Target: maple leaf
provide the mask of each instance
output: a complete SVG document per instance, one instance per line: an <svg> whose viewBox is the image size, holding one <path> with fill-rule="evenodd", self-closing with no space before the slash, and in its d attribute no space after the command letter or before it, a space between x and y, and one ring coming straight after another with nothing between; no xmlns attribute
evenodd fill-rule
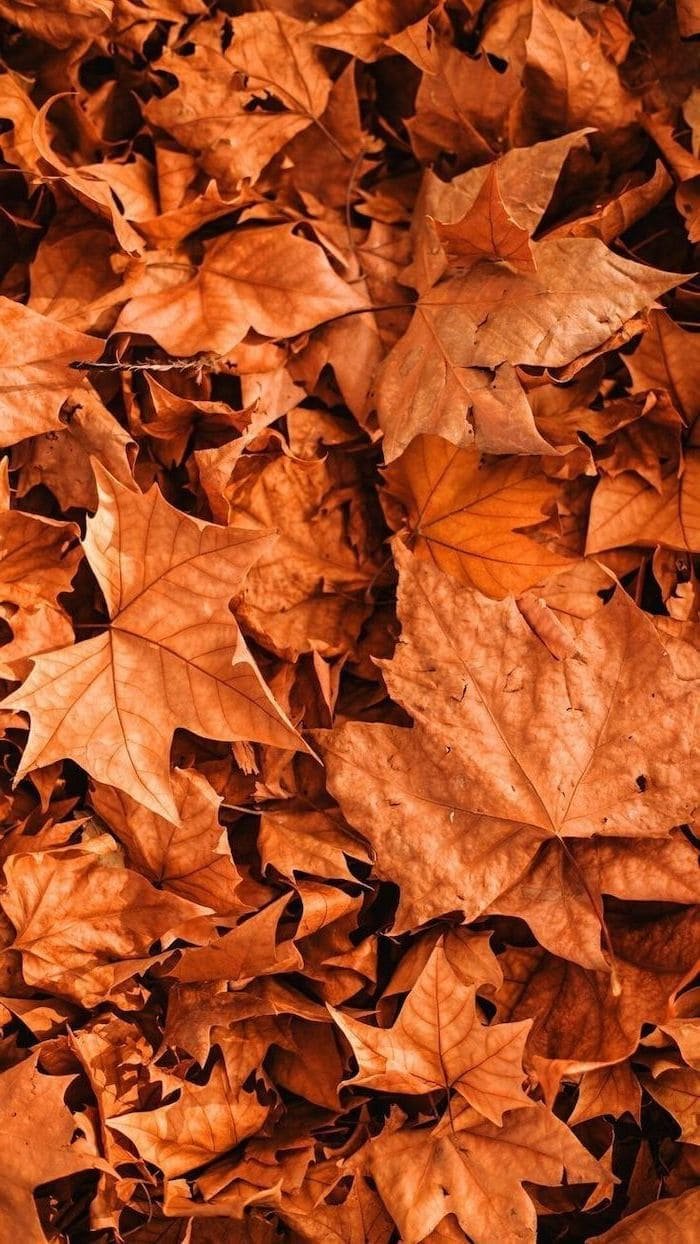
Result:
<svg viewBox="0 0 700 1244"><path fill-rule="evenodd" d="M587 149L586 136L592 131L585 128L558 138L506 151L490 164L469 169L446 182L429 169L423 175L411 229L414 254L405 276L423 294L447 271L448 263L440 238L441 229L449 229L469 217L488 183L495 179L504 209L516 226L530 237L534 234L547 208L569 156Z"/></svg>
<svg viewBox="0 0 700 1244"><path fill-rule="evenodd" d="M31 714L31 729L21 773L69 755L98 781L114 785L156 813L177 823L178 813L170 788L168 760L172 735L179 726L226 739L254 738L280 746L296 747L298 738L265 686L228 608L228 599L270 537L254 532L220 528L185 515L168 505L156 486L145 495L134 494L97 466L100 503L96 516L89 520L84 550L103 592L111 618L110 629L73 647L38 656L28 680L4 702Z"/></svg>
<svg viewBox="0 0 700 1244"><path fill-rule="evenodd" d="M508 1110L501 1127L484 1120L468 1105L434 1129L387 1129L362 1152L368 1169L406 1244L418 1244L451 1212L464 1232L477 1244L490 1244L495 1238L508 1244L535 1239L536 1217L534 1205L522 1187L523 1182L553 1187L565 1178L568 1183L596 1183L605 1175L602 1166L587 1152L569 1129L540 1104L530 1109Z"/></svg>
<svg viewBox="0 0 700 1244"><path fill-rule="evenodd" d="M217 814L220 801L205 779L197 771L174 769L170 778L178 816L177 826L111 786L96 785L90 796L92 805L127 849L130 864L158 886L211 909L221 916L240 915L243 905L234 893L242 880L234 864Z"/></svg>
<svg viewBox="0 0 700 1244"><path fill-rule="evenodd" d="M113 15L113 0L40 0L30 3L24 0L16 4L0 2L0 15L3 19L48 42L59 48L66 48L78 38L90 41L106 30Z"/></svg>
<svg viewBox="0 0 700 1244"><path fill-rule="evenodd" d="M13 948L21 953L25 981L89 1005L95 1005L111 983L134 974L153 942L195 920L208 909L156 889L137 873L103 862L93 852L77 853L66 847L65 854L41 853L12 856L4 865L8 886L0 901L15 930Z"/></svg>
<svg viewBox="0 0 700 1244"><path fill-rule="evenodd" d="M529 630L512 601L496 605L404 553L400 589L402 642L384 674L391 693L413 717L413 727L351 723L338 726L324 743L330 786L349 822L373 842L379 875L398 882L401 888L397 927L404 930L450 910L462 910L471 920L519 878L541 843L550 838L658 834L685 820L695 800L686 787L689 758L685 721L689 709L688 690L676 676L651 624L620 597L582 625L575 655L558 662Z"/></svg>
<svg viewBox="0 0 700 1244"><path fill-rule="evenodd" d="M109 1126L127 1137L133 1142L140 1156L160 1167L168 1177L175 1176L202 1165L235 1146L259 1129L268 1114L268 1107L260 1105L254 1093L234 1090L230 1083L224 1063L216 1063L206 1084L197 1085L184 1080L177 1099L153 1110L123 1114L108 1120Z"/></svg>
<svg viewBox="0 0 700 1244"><path fill-rule="evenodd" d="M285 224L225 235L210 245L200 268L193 276L188 274L189 265L156 257L145 265L142 275L134 275L128 288L129 300L115 327L116 331L147 333L170 353L186 356L209 350L223 355L232 350L252 328L265 337L294 336L332 318L366 307L361 298L333 271L320 246L292 232Z"/></svg>
<svg viewBox="0 0 700 1244"><path fill-rule="evenodd" d="M64 512L78 505L92 511L97 508L98 494L91 459L95 458L125 487L134 488L131 462L135 455L136 446L129 435L115 420L92 389L86 386L74 390L64 407L61 430L49 432L22 442L12 449L12 466L18 473L17 494L24 497L35 485L44 485L53 493Z"/></svg>
<svg viewBox="0 0 700 1244"><path fill-rule="evenodd" d="M600 39L590 33L582 22L546 0L532 0L532 22L526 45L527 63L525 76L526 92L522 107L524 112L530 104L538 120L564 131L589 124L604 131L633 123L639 106L623 85L615 65L602 48Z"/></svg>
<svg viewBox="0 0 700 1244"><path fill-rule="evenodd" d="M540 241L532 246L536 272L514 272L499 263L484 261L464 275L443 280L419 299L409 328L384 361L377 377L377 400L380 423L390 429L399 414L408 419L412 434L463 426L465 401L474 385L473 369L493 369L505 364L562 367L584 353L604 346L632 317L680 279L623 260L594 238L566 238ZM527 451L521 431L514 439L511 452ZM438 411L441 425L433 423ZM496 450L505 452L505 443Z"/></svg>
<svg viewBox="0 0 700 1244"><path fill-rule="evenodd" d="M163 98L150 100L145 110L148 121L172 134L181 146L189 150L203 153L203 164L212 174L216 174L219 155L225 157L227 178L246 177L256 179L273 156L302 129L311 124L313 116L302 109L281 112L249 111L246 106L251 92L236 90L240 85L240 70L218 49L196 44L193 55L185 57L174 50L167 50L154 67L159 71L177 77L178 86ZM240 40L237 36L238 51L240 55Z"/></svg>
<svg viewBox="0 0 700 1244"><path fill-rule="evenodd" d="M11 508L6 459L0 470L0 516L0 599L21 612L17 616L18 629L14 629L14 640L9 649L2 650L2 659L10 666L7 676L12 678L12 664L41 650L42 645L47 643L47 633L59 636L66 626L71 637L70 625L58 602L58 595L69 590L80 559L80 550L77 542L78 530L75 524L55 521Z"/></svg>
<svg viewBox="0 0 700 1244"><path fill-rule="evenodd" d="M407 123L414 153L419 160L431 161L448 149L467 164L482 163L492 158L497 150L499 133L518 89L517 76L511 65L507 65L504 72L499 73L484 54L465 60L456 47L440 42L436 49L434 73L423 73L415 100L415 113Z"/></svg>
<svg viewBox="0 0 700 1244"><path fill-rule="evenodd" d="M86 1140L74 1140L76 1122L65 1103L65 1091L74 1081L74 1076L43 1075L38 1068L38 1054L33 1054L13 1067L4 1069L1 1077L0 1110L4 1134L13 1137L4 1158L4 1174L0 1196L0 1211L4 1219L2 1234L9 1241L8 1227L29 1244L45 1244L46 1237L40 1223L32 1194L37 1186L101 1164L101 1160ZM36 1143L40 1133L41 1143Z"/></svg>
<svg viewBox="0 0 700 1244"><path fill-rule="evenodd" d="M700 484L700 450L688 450L679 474L672 470L667 472L657 487L649 483L636 472L630 471L614 476L605 476L596 488L591 504L586 548L587 554L595 554L614 547L635 544L652 548L658 545L691 551L700 551L700 507L698 503L698 488Z"/></svg>
<svg viewBox="0 0 700 1244"><path fill-rule="evenodd" d="M544 520L546 507L555 502L557 487L530 458L512 458L485 466L476 450L456 448L440 437L415 436L405 453L385 471L389 495L398 499L406 510L410 545L418 556L433 563L454 578L495 598L525 590L567 564L569 559L517 530L535 526Z"/></svg>
<svg viewBox="0 0 700 1244"><path fill-rule="evenodd" d="M369 858L365 844L354 837L331 815L319 811L288 808L267 812L261 816L258 837L258 844L264 868L273 867L284 876L291 877L298 871L320 877L353 879L348 864L348 856L368 863Z"/></svg>
<svg viewBox="0 0 700 1244"><path fill-rule="evenodd" d="M440 945L432 953L402 1007L399 1018L390 1029L373 1028L331 1008L332 1016L350 1043L360 1071L347 1083L392 1093L423 1093L438 1089L456 1089L476 1110L499 1125L505 1111L528 1103L523 1090L522 1054L530 1024L484 1026L475 1006L475 987L465 986L450 965Z"/></svg>
<svg viewBox="0 0 700 1244"><path fill-rule="evenodd" d="M385 43L407 27L416 23L434 7L433 0L404 0L398 3L394 0L357 0L340 18L323 24L315 30L312 37L314 43L347 52L365 61L372 61L379 56Z"/></svg>
<svg viewBox="0 0 700 1244"><path fill-rule="evenodd" d="M577 841L566 844L556 841L546 843L529 869L514 885L494 902L494 910L524 919L536 935L540 944L559 956L593 969L608 971L611 965L601 946L601 933L604 929L602 894L635 901L658 901L693 904L700 900L700 879L697 872L697 857L691 845L677 832L670 837L651 841L633 839Z"/></svg>
<svg viewBox="0 0 700 1244"><path fill-rule="evenodd" d="M311 118L317 118L324 112L331 86L331 79L325 71L320 58L313 48L308 29L304 23L281 11L267 11L243 14L235 19L234 37L226 55L231 64L246 74L248 85L253 89L272 93L286 106Z"/></svg>
<svg viewBox="0 0 700 1244"><path fill-rule="evenodd" d="M632 378L635 391L653 388L666 391L679 411L689 419L694 420L700 413L700 400L698 396L700 384L700 366L694 353L689 348L688 334L662 311L654 310L649 313L649 325L634 353L624 360Z"/></svg>
<svg viewBox="0 0 700 1244"><path fill-rule="evenodd" d="M697 906L626 926L624 919L607 917L617 981L607 972L590 971L549 954L540 948L509 949L501 959L505 980L499 992L499 1016L512 1021L528 1015L535 1020L529 1039L527 1062L533 1066L547 1094L555 1095L562 1075L572 1069L581 1070L621 1060L634 1052L643 1024L663 1024L671 1017L675 995L695 973L698 917Z"/></svg>
<svg viewBox="0 0 700 1244"><path fill-rule="evenodd" d="M469 209L456 223L447 224L435 221L436 231L452 266L468 268L483 259L505 261L518 270L533 271L535 266L529 240L529 232L510 215L500 189L496 162L490 166L481 188Z"/></svg>
<svg viewBox="0 0 700 1244"><path fill-rule="evenodd" d="M642 1082L644 1088L657 1102L675 1118L681 1128L681 1138L685 1143L696 1144L700 1141L700 1074L697 1070L685 1068L663 1070L659 1075L644 1076Z"/></svg>
<svg viewBox="0 0 700 1244"><path fill-rule="evenodd" d="M576 1106L568 1121L570 1126L604 1115L611 1115L617 1118L627 1112L638 1122L640 1121L641 1099L641 1087L629 1064L625 1061L584 1072L581 1078Z"/></svg>
<svg viewBox="0 0 700 1244"><path fill-rule="evenodd" d="M235 480L229 490L229 522L245 527L280 530L278 540L261 554L247 576L238 606L240 618L267 647L293 658L309 648L331 657L350 648L370 610L364 597L381 563L371 547L372 538L368 526L369 515L352 492L359 482L351 464L330 460L298 463L282 455L246 479ZM349 520L344 512L349 498L354 508Z"/></svg>
<svg viewBox="0 0 700 1244"><path fill-rule="evenodd" d="M95 360L103 351L103 342L65 327L5 297L0 297L0 338L3 344L0 354L0 373L2 380L0 447L9 446L27 437L62 427L58 415L61 406L76 386L76 373L69 368L73 362Z"/></svg>

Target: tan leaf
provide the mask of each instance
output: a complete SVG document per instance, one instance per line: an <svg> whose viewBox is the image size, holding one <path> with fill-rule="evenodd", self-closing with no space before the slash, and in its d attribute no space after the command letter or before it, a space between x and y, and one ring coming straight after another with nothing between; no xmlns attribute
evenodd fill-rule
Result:
<svg viewBox="0 0 700 1244"><path fill-rule="evenodd" d="M625 365L631 374L635 392L652 388L666 391L680 412L690 419L696 418L700 412L700 364L691 346L689 335L664 312L657 309L649 314L649 326L636 350L625 358Z"/></svg>
<svg viewBox="0 0 700 1244"><path fill-rule="evenodd" d="M78 374L69 368L72 362L96 360L102 352L103 342L63 326L7 298L0 297L0 376L2 380L0 446L5 447L30 436L61 427L58 415L61 406L75 387Z"/></svg>
<svg viewBox="0 0 700 1244"><path fill-rule="evenodd" d="M241 528L279 531L278 539L260 557L247 576L238 607L240 617L261 642L291 659L310 649L331 656L350 649L369 610L365 595L381 562L370 550L369 516L353 464L338 458L301 463L283 454L262 467L234 480L228 490L230 522Z"/></svg>
<svg viewBox="0 0 700 1244"><path fill-rule="evenodd" d="M157 890L135 871L103 863L92 853L76 854L68 847L63 854L49 853L15 855L4 863L8 887L2 898L2 906L15 928L14 947L21 952L25 981L90 1006L100 1001L112 973L100 969L126 963L126 976L140 969L140 961L154 942L199 917L207 909Z"/></svg>
<svg viewBox="0 0 700 1244"><path fill-rule="evenodd" d="M393 456L407 443L406 433L398 430L399 417L407 422L410 434L438 432L463 445L466 406L475 404L478 427L478 408L471 392L485 387L483 374L474 376L474 369L497 369L504 364L555 367L565 366L585 353L603 347L628 321L681 278L649 269L616 256L595 238L566 238L532 244L537 273L517 273L496 262L482 262L465 275L444 280L420 298L408 330L388 355L377 377L377 402L380 425L394 435L388 455ZM521 414L514 428L510 428L511 452L544 452L538 432ZM483 447L509 452L505 441Z"/></svg>
<svg viewBox="0 0 700 1244"><path fill-rule="evenodd" d="M653 548L658 545L669 548L700 552L700 449L688 450L679 475L672 469L665 475L658 490L635 472L630 471L616 476L604 476L596 487L591 504L586 552L591 555L616 547L631 545Z"/></svg>
<svg viewBox="0 0 700 1244"><path fill-rule="evenodd" d="M483 259L505 261L518 270L528 272L535 269L529 231L512 217L502 195L497 170L498 164L490 165L485 179L471 207L461 219L450 225L435 221L436 231L452 267L469 268Z"/></svg>
<svg viewBox="0 0 700 1244"><path fill-rule="evenodd" d="M686 1143L695 1145L700 1144L700 1071L686 1068L665 1070L658 1077L646 1075L642 1081L644 1088L662 1107L670 1113L681 1127L681 1140Z"/></svg>
<svg viewBox="0 0 700 1244"><path fill-rule="evenodd" d="M504 1112L530 1103L523 1091L522 1055L530 1024L485 1026L476 1009L474 986L465 986L453 970L441 946L436 947L403 1005L398 1018L390 1029L374 1028L330 1007L333 1018L350 1043L360 1071L347 1083L395 1094L454 1089L484 1116L500 1125Z"/></svg>
<svg viewBox="0 0 700 1244"><path fill-rule="evenodd" d="M563 132L585 125L590 125L602 130L609 130L633 123L639 106L622 84L615 64L605 53L598 38L588 32L583 23L546 0L532 0L532 23L526 45L527 55L525 109L532 107L537 118Z"/></svg>
<svg viewBox="0 0 700 1244"><path fill-rule="evenodd" d="M73 1141L77 1123L65 1103L65 1093L75 1077L46 1075L39 1072L37 1055L33 1054L14 1067L4 1069L1 1077L0 1116L4 1137L11 1137L11 1143L6 1145L2 1186L0 1193L0 1212L4 1220L0 1232L3 1242L19 1237L27 1244L45 1244L46 1237L40 1223L32 1193L38 1185L102 1165L101 1160L84 1140Z"/></svg>
<svg viewBox="0 0 700 1244"><path fill-rule="evenodd" d="M527 589L568 564L570 559L521 533L520 529L533 527L544 520L546 509L554 504L558 487L542 473L536 460L515 457L492 464L482 464L476 449L460 449L437 437L418 436L386 472L387 489L391 497L400 501L406 513L409 543L421 559L428 560L460 582L497 599Z"/></svg>
<svg viewBox="0 0 700 1244"><path fill-rule="evenodd" d="M349 822L374 843L378 874L401 885L397 927L403 930L455 909L473 919L521 876L540 843L550 838L656 835L684 821L694 800L688 766L688 689L676 676L651 624L621 595L582 625L575 656L557 661L529 630L513 602L495 603L455 583L430 566L404 554L400 587L401 643L384 672L391 695L413 716L412 728L383 724L348 723L335 729L324 743L330 786Z"/></svg>
<svg viewBox="0 0 700 1244"><path fill-rule="evenodd" d="M452 1212L466 1236L476 1244L517 1244L535 1238L536 1220L535 1206L521 1185L525 1182L552 1187L562 1182L595 1184L604 1177L604 1168L587 1152L568 1128L541 1105L532 1108L507 1111L502 1128L480 1118L476 1111L467 1106L436 1128L386 1130L362 1152L383 1200L399 1228L404 1244L418 1244Z"/></svg>
<svg viewBox="0 0 700 1244"><path fill-rule="evenodd" d="M366 304L332 268L320 246L292 232L285 224L258 230L243 230L224 235L209 245L201 269L188 271L189 264L153 258L128 287L129 299L116 324L115 331L147 334L171 353L185 357L202 351L224 354L232 350L252 328L263 336L276 337L294 336L345 313L363 308Z"/></svg>
<svg viewBox="0 0 700 1244"><path fill-rule="evenodd" d="M637 1212L627 1217L597 1238L603 1244L659 1244L665 1238L680 1244L693 1244L698 1212L700 1212L700 1189L695 1188L678 1196L653 1202Z"/></svg>
<svg viewBox="0 0 700 1244"><path fill-rule="evenodd" d="M220 801L207 781L197 771L174 769L171 780L178 817L177 826L115 788L98 784L91 793L91 803L126 848L129 864L159 887L211 909L219 916L240 915L244 905L235 894L241 878L232 859L224 831L217 816Z"/></svg>
<svg viewBox="0 0 700 1244"><path fill-rule="evenodd" d="M259 1103L254 1093L232 1090L225 1064L216 1062L206 1085L184 1081L177 1099L153 1110L130 1113L109 1120L109 1127L131 1139L140 1157L158 1166L170 1178L199 1166L235 1147L261 1127L269 1108Z"/></svg>
<svg viewBox="0 0 700 1244"><path fill-rule="evenodd" d="M584 1072L581 1078L576 1106L568 1121L570 1126L605 1115L618 1118L625 1113L630 1114L639 1124L641 1105L641 1087L628 1062L622 1062Z"/></svg>
<svg viewBox="0 0 700 1244"><path fill-rule="evenodd" d="M158 815L177 822L178 814L170 788L168 759L172 734L180 726L221 738L256 738L282 746L295 747L297 736L274 701L249 654L227 604L232 593L269 538L258 533L222 528L188 517L167 504L155 486L145 495L134 494L98 467L100 507L90 522L83 547L102 589L112 621L111 629L70 648L39 656L28 679L6 702L31 714L31 736L24 755L23 772L70 755L97 780L119 788Z"/></svg>

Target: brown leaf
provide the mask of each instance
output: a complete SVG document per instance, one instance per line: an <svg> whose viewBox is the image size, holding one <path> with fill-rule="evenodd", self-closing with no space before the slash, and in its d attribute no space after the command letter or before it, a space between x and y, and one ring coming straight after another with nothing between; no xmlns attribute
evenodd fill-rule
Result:
<svg viewBox="0 0 700 1244"><path fill-rule="evenodd" d="M438 1089L454 1089L484 1116L500 1126L504 1112L529 1104L523 1092L522 1054L530 1024L485 1026L475 1006L475 988L465 986L452 968L440 945L433 952L402 1007L399 1018L390 1029L373 1028L331 1008L332 1016L350 1043L360 1071L347 1083L395 1094L428 1092Z"/></svg>
<svg viewBox="0 0 700 1244"><path fill-rule="evenodd" d="M8 886L1 903L15 929L14 947L21 952L24 977L31 984L93 1006L114 978L112 964L121 970L121 980L141 969L141 961L153 943L198 918L206 910L181 898L158 891L136 872L102 861L94 853L74 853L68 847L63 854L45 853L12 856L4 865Z"/></svg>
<svg viewBox="0 0 700 1244"><path fill-rule="evenodd" d="M178 814L169 785L168 754L173 732L180 726L231 739L254 736L279 745L295 746L297 737L260 677L227 605L230 594L269 537L241 530L223 529L189 517L169 507L156 487L143 497L131 492L99 468L100 508L89 524L85 552L104 594L112 620L111 629L68 649L40 656L24 685L4 702L30 712L32 727L22 772L71 754L96 780L113 784L158 815L177 822Z"/></svg>
<svg viewBox="0 0 700 1244"><path fill-rule="evenodd" d="M566 365L583 353L602 347L628 320L681 278L653 271L617 257L596 238L566 238L533 244L536 273L516 273L495 262L482 262L465 275L443 281L421 297L408 330L387 357L378 375L377 398L380 425L391 431L399 413L409 424L411 434L452 430L449 438L463 444L465 403L470 402L475 382L473 369L496 369L504 364L555 367ZM534 452L531 428L529 442L517 426L509 452ZM391 457L407 442L403 439L388 449ZM506 452L505 442L495 449Z"/></svg>
<svg viewBox="0 0 700 1244"><path fill-rule="evenodd" d="M292 232L285 224L258 230L246 230L219 238L208 247L202 266L196 271L187 263L156 257L134 276L128 288L129 300L115 325L115 331L146 334L171 353L185 357L205 350L224 355L240 343L251 328L265 337L294 336L333 318L365 307L363 300L334 271L318 245Z"/></svg>
<svg viewBox="0 0 700 1244"><path fill-rule="evenodd" d="M597 1238L604 1244L656 1244L665 1234L667 1238L690 1243L691 1239L688 1229L692 1232L693 1226L700 1204L700 1189L694 1189L672 1199L656 1201L626 1218Z"/></svg>
<svg viewBox="0 0 700 1244"><path fill-rule="evenodd" d="M101 1165L101 1161L84 1138L73 1141L77 1123L65 1103L66 1091L74 1077L41 1074L38 1067L38 1059L35 1054L2 1073L2 1094L0 1098L0 1116L3 1121L3 1135L13 1137L4 1158L4 1174L0 1199L0 1210L5 1220L3 1234L9 1240L5 1227L19 1233L28 1244L45 1244L46 1237L40 1224L33 1197L34 1190L38 1185Z"/></svg>
<svg viewBox="0 0 700 1244"><path fill-rule="evenodd" d="M2 395L0 409L3 425L0 435L0 445L5 446L52 429L60 429L59 412L61 406L75 387L77 374L69 368L73 362L94 360L102 353L103 343L96 339L62 326L25 307L6 298L0 298L0 335L3 345L0 351L0 374L2 378Z"/></svg>
<svg viewBox="0 0 700 1244"><path fill-rule="evenodd" d="M530 538L519 530L540 525L557 495L557 487L540 472L537 463L527 458L515 458L483 465L476 450L456 448L440 437L416 436L407 450L385 473L390 496L399 500L406 512L409 542L419 557L430 562L462 583L496 598L519 592L543 580L569 562L567 557Z"/></svg>
<svg viewBox="0 0 700 1244"><path fill-rule="evenodd" d="M325 743L330 786L350 822L374 843L379 875L398 882L401 888L397 928L410 928L446 911L463 910L471 920L520 877L540 843L550 838L658 834L683 821L690 809L684 793L688 776L685 713L688 698L650 624L621 597L582 625L576 655L558 662L531 633L513 603L495 604L455 583L424 563L405 556L401 586L402 642L384 673L391 693L413 716L413 727L351 723L336 728ZM662 719L657 716L657 704L669 706Z"/></svg>
<svg viewBox="0 0 700 1244"><path fill-rule="evenodd" d="M590 34L581 21L571 17L548 0L532 0L532 22L526 45L527 66L525 75L526 93L523 108L532 107L537 118L544 126L565 132L586 124L607 131L630 124L636 119L638 104L624 88L614 63L605 53L598 38Z"/></svg>
<svg viewBox="0 0 700 1244"><path fill-rule="evenodd" d="M115 788L98 784L91 793L91 803L126 848L129 864L158 886L193 902L212 909L219 916L239 916L244 905L235 893L242 879L233 862L223 829L217 816L220 801L205 779L197 771L174 769L171 780L178 821L174 824Z"/></svg>
<svg viewBox="0 0 700 1244"><path fill-rule="evenodd" d="M130 1139L141 1157L159 1167L170 1178L200 1166L236 1146L259 1128L267 1116L268 1108L259 1103L254 1093L233 1091L224 1063L216 1063L206 1084L199 1085L184 1081L176 1099L153 1110L126 1114L109 1120L109 1126Z"/></svg>
<svg viewBox="0 0 700 1244"><path fill-rule="evenodd" d="M457 222L450 224L435 223L437 234L453 267L468 268L483 259L504 261L519 271L534 271L535 267L528 231L511 216L502 195L497 172L498 164L491 164L483 184L468 212Z"/></svg>
<svg viewBox="0 0 700 1244"><path fill-rule="evenodd" d="M509 1244L535 1237L536 1221L535 1207L522 1186L523 1182L552 1186L561 1182L594 1184L603 1177L603 1170L562 1122L540 1105L532 1109L507 1111L502 1128L484 1120L469 1106L436 1128L387 1130L367 1146L366 1164L406 1243L417 1244L449 1214L453 1212L464 1233L477 1244L490 1244L495 1238Z"/></svg>
<svg viewBox="0 0 700 1244"><path fill-rule="evenodd" d="M615 547L633 545L652 548L658 546L700 552L700 507L698 503L698 489L700 482L700 450L689 450L681 469L680 476L672 469L665 474L658 489L633 471L614 476L604 476L596 488L591 505L586 551L590 555Z"/></svg>

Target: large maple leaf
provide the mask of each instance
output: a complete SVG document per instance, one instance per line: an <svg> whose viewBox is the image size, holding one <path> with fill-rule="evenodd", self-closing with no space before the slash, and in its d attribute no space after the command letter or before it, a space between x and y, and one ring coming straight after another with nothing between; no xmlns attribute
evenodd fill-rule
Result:
<svg viewBox="0 0 700 1244"><path fill-rule="evenodd" d="M26 682L4 702L31 715L31 729L21 774L69 755L99 782L114 785L161 816L177 821L179 815L169 783L169 752L173 733L179 726L213 739L251 739L293 749L300 741L263 681L227 604L250 566L270 542L267 534L217 526L190 517L169 506L155 485L146 495L134 494L97 466L100 502L96 516L89 520L84 550L104 595L112 622L109 629L76 645L39 655Z"/></svg>
<svg viewBox="0 0 700 1244"><path fill-rule="evenodd" d="M374 844L379 875L400 884L397 926L403 930L455 909L474 919L521 875L542 841L603 835L657 835L686 820L694 805L697 781L690 745L692 702L689 687L676 677L654 627L621 595L583 624L574 653L559 662L529 629L512 600L494 604L406 553L401 556L400 610L403 639L384 673L390 692L415 719L412 728L381 724L347 723L336 728L324 742L330 786L348 820Z"/></svg>
<svg viewBox="0 0 700 1244"><path fill-rule="evenodd" d="M605 1177L604 1169L584 1148L569 1129L540 1104L532 1109L509 1110L501 1127L482 1119L470 1106L455 1112L434 1129L387 1129L361 1153L406 1244L418 1244L450 1213L454 1214L466 1236L476 1244L519 1244L536 1239L536 1209L521 1185L525 1182L548 1186L559 1184L565 1177L568 1183L596 1183Z"/></svg>

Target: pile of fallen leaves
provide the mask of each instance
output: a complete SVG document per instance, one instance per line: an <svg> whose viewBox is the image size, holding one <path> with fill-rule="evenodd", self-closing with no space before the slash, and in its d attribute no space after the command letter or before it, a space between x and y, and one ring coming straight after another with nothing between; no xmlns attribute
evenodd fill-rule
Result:
<svg viewBox="0 0 700 1244"><path fill-rule="evenodd" d="M0 1244L278 1244L697 1241L700 1200L700 874L692 820L700 793L694 733L700 660L700 351L700 258L700 7L691 0L0 0L0 533L0 807Z"/></svg>

